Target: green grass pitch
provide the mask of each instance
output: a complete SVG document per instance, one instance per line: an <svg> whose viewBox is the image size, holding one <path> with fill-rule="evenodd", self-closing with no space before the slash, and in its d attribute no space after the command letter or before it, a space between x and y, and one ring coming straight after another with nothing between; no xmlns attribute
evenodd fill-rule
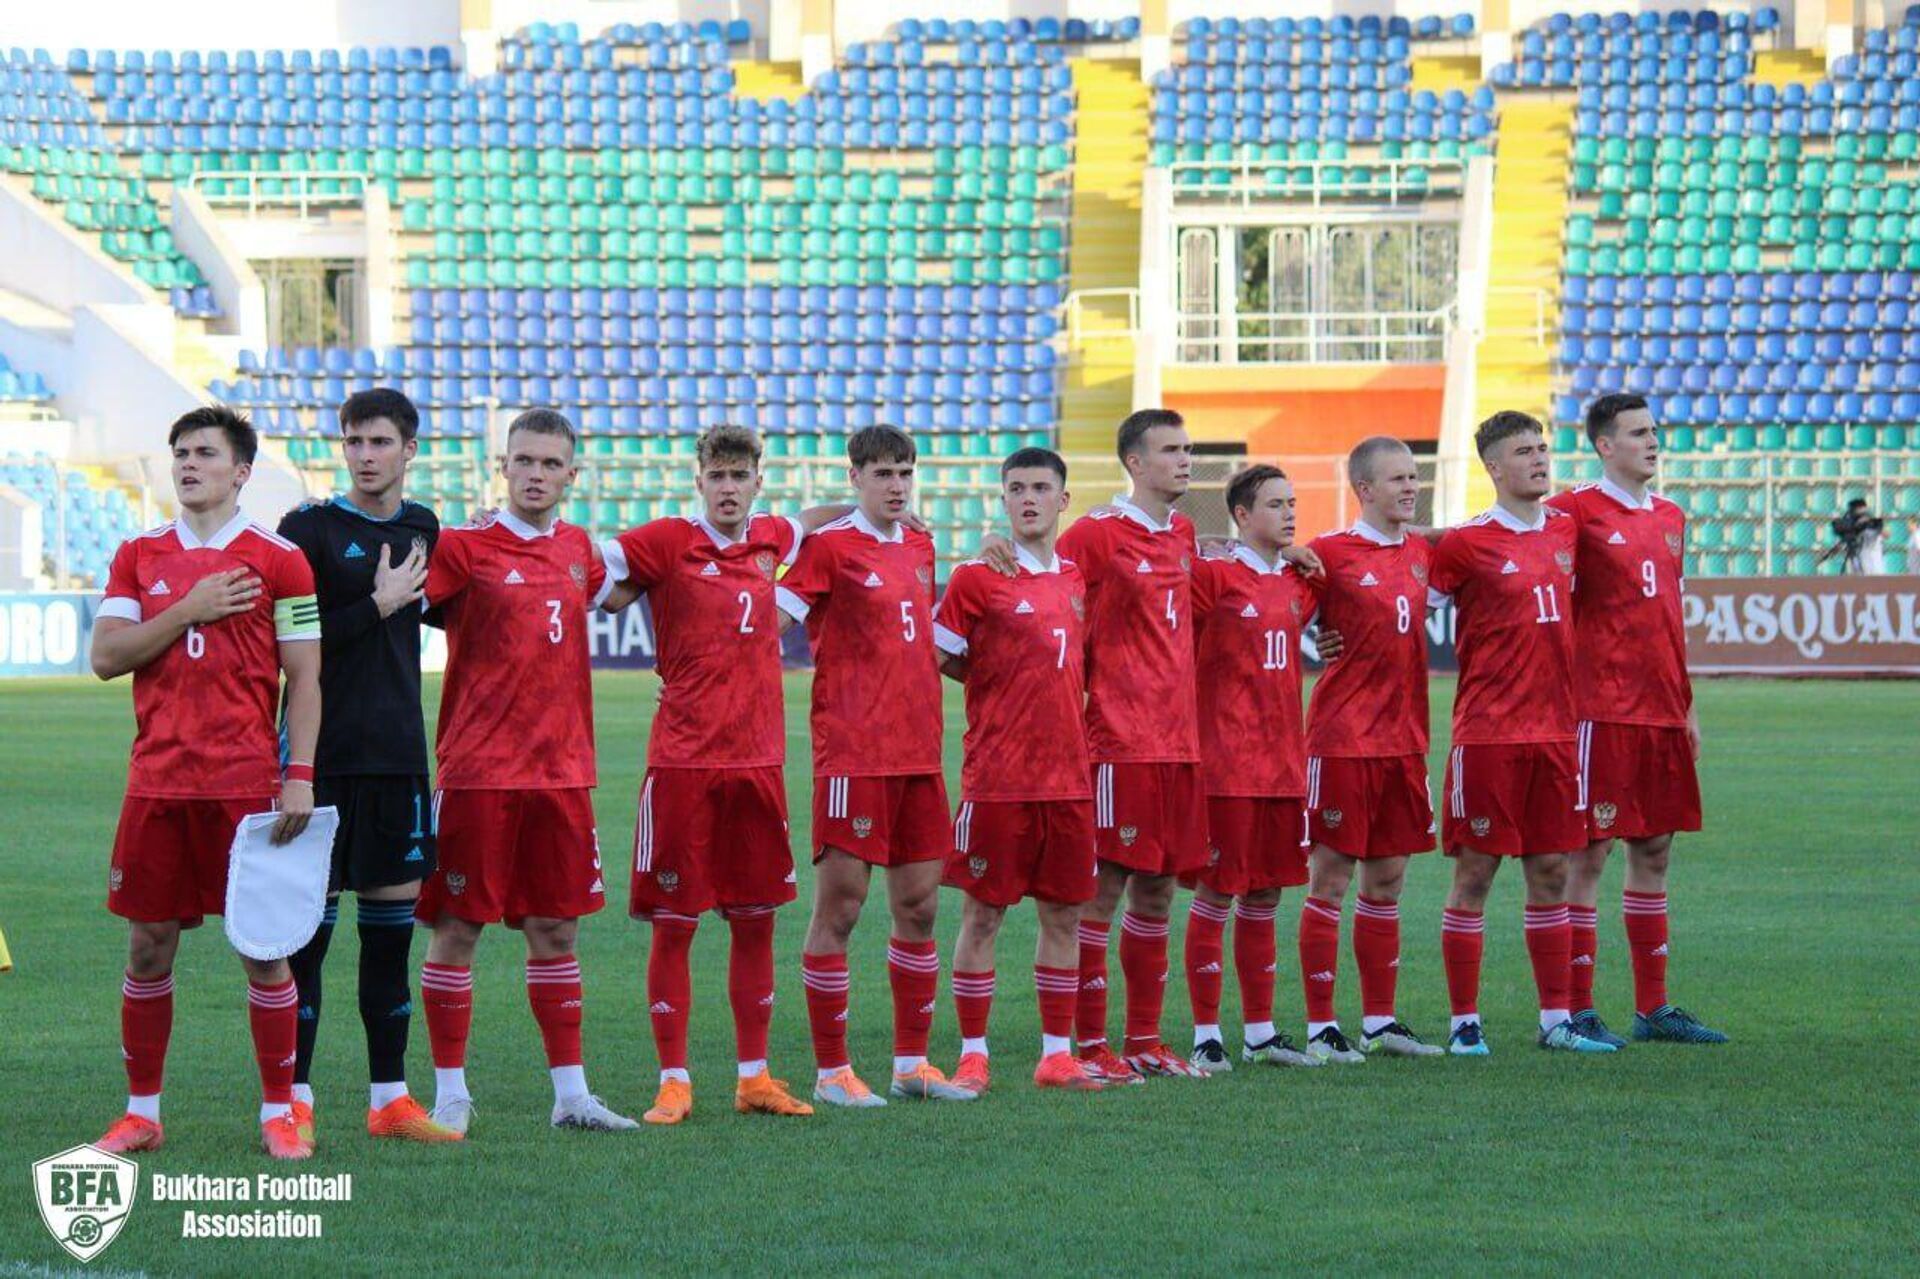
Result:
<svg viewBox="0 0 1920 1279"><path fill-rule="evenodd" d="M184 1242L179 1205L143 1202L94 1270L189 1274L521 1273L1097 1273L1314 1269L1532 1272L1562 1268L1889 1272L1912 1267L1911 1209L1920 1199L1914 1020L1903 973L1916 956L1920 891L1920 684L1703 683L1707 832L1681 840L1674 861L1675 996L1735 1037L1724 1049L1638 1046L1605 1060L1537 1052L1516 869L1502 875L1490 907L1484 1006L1495 1056L1289 1072L1263 1068L1094 1096L1039 1095L1026 1080L1037 1046L1029 911L1015 910L1003 935L994 1035L999 1073L984 1101L777 1120L733 1114L723 926L704 925L695 951L694 1118L681 1129L598 1136L548 1130L549 1085L522 987L519 939L491 929L478 958L471 1076L481 1109L466 1147L374 1146L364 1134L364 1051L353 994L356 942L343 904L316 1072L321 1143L312 1171L354 1173L352 1203L323 1206L323 1241ZM28 1164L100 1133L122 1102L117 1013L125 931L100 905L132 724L127 686L52 680L0 688L0 916L18 968L0 979L0 1276L68 1267L32 1206ZM656 685L649 674L598 677L599 821L609 865L609 908L583 928L588 1075L614 1107L637 1115L655 1078L642 984L648 932L622 911L639 767ZM269 1167L254 1148L256 1095L239 969L215 924L184 943L166 1105L168 1148L142 1161L149 1171L250 1176ZM1447 864L1433 855L1411 866L1404 915L1403 1013L1430 1038L1444 1036L1447 1012L1437 937ZM879 894L855 938L852 1049L868 1079L883 1078L890 1044ZM810 888L803 868L801 901L783 913L773 1068L803 1091L812 1067L796 961ZM1601 1008L1619 1026L1631 1014L1614 865L1602 905ZM809 805L804 676L788 680L794 846L806 849ZM1292 891L1282 911L1279 1015L1299 1033ZM1176 966L1168 997L1168 1040L1187 1044L1187 998ZM935 1058L950 1069L957 1035L943 979ZM424 1025L416 1017L410 1070L417 1093L432 1094ZM1352 959L1343 942L1340 1008L1358 1019ZM949 766L958 769L958 695L949 698ZM939 935L947 959L959 911L947 897ZM1434 722L1444 728L1452 684L1436 681ZM1238 1034L1232 980L1223 1019Z"/></svg>

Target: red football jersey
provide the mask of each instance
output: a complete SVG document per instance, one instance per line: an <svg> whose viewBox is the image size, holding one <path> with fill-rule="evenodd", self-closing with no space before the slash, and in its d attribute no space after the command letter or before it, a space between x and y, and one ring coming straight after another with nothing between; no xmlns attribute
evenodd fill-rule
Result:
<svg viewBox="0 0 1920 1279"><path fill-rule="evenodd" d="M1198 717L1207 793L1216 796L1295 797L1305 794L1299 635L1315 604L1300 575L1286 566L1269 567L1250 549L1241 545L1228 560L1198 560L1193 567L1193 613L1197 635Z"/></svg>
<svg viewBox="0 0 1920 1279"><path fill-rule="evenodd" d="M1392 542L1363 520L1348 530L1321 535L1310 544L1325 566L1326 578L1306 583L1317 594L1320 625L1340 633L1345 649L1319 676L1312 693L1307 732L1307 754L1319 757L1371 758L1426 754L1429 743L1428 662L1425 623L1432 548L1420 537L1404 535Z"/></svg>
<svg viewBox="0 0 1920 1279"><path fill-rule="evenodd" d="M1445 534L1434 553L1429 585L1437 597L1452 596L1457 610L1455 643L1459 670L1451 740L1457 745L1574 740L1576 733L1573 691L1573 629L1572 600L1576 532L1573 520L1553 508L1543 508L1540 524L1529 527L1498 506Z"/></svg>
<svg viewBox="0 0 1920 1279"><path fill-rule="evenodd" d="M280 781L277 711L281 681L279 643L319 641L319 614L311 568L298 548L241 513L203 543L182 521L165 524L124 542L114 555L99 615L139 622L155 617L184 598L202 577L245 567L260 579L264 591L249 611L189 629L156 659L132 674L136 728L126 794L143 797L252 798L277 793Z"/></svg>
<svg viewBox="0 0 1920 1279"><path fill-rule="evenodd" d="M1024 549L1017 549L1020 575L1010 579L974 560L955 567L935 614L935 643L941 651L966 657L965 702L967 716L961 797L976 801L1024 801L1092 798L1085 725L1085 681L1086 589L1076 566L1060 556L1045 566Z"/></svg>
<svg viewBox="0 0 1920 1279"><path fill-rule="evenodd" d="M1088 739L1096 762L1193 762L1198 761L1190 571L1198 549L1192 523L1177 511L1160 525L1123 496L1108 509L1081 518L1058 539L1059 554L1077 565L1086 582L1090 639L1088 655Z"/></svg>
<svg viewBox="0 0 1920 1279"><path fill-rule="evenodd" d="M1576 709L1582 720L1678 727L1685 726L1693 697L1687 672L1682 603L1686 517L1676 504L1650 493L1637 503L1627 491L1604 479L1549 498L1547 504L1571 516L1578 532L1574 600Z"/></svg>
<svg viewBox="0 0 1920 1279"><path fill-rule="evenodd" d="M785 757L780 627L775 609L775 578L782 564L791 564L805 537L800 525L789 518L755 513L737 539L729 539L702 517L657 519L602 544L609 572L616 581L638 587L649 598L656 643L656 668L663 685L649 743L648 766L755 768L782 765Z"/></svg>
<svg viewBox="0 0 1920 1279"><path fill-rule="evenodd" d="M859 509L812 534L774 592L779 610L805 623L815 662L811 717L815 776L880 776L937 773L942 768L942 694L931 625L935 553L931 537L896 524L893 537L883 537Z"/></svg>
<svg viewBox="0 0 1920 1279"><path fill-rule="evenodd" d="M597 784L587 615L609 589L605 570L586 532L557 519L544 533L504 510L470 525L443 531L430 559L425 601L440 611L449 646L436 739L437 785L445 789L587 789Z"/></svg>

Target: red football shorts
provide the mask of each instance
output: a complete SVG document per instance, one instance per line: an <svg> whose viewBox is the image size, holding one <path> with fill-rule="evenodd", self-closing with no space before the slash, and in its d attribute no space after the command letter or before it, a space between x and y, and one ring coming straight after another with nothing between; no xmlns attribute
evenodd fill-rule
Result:
<svg viewBox="0 0 1920 1279"><path fill-rule="evenodd" d="M586 788L509 790L440 790L433 797L433 820L438 842L438 865L423 885L414 917L429 925L444 915L479 924L503 922L516 929L526 917L569 919L593 914L604 906L604 883L590 790Z"/></svg>
<svg viewBox="0 0 1920 1279"><path fill-rule="evenodd" d="M1571 852L1586 847L1586 815L1579 807L1575 742L1476 744L1456 746L1448 756L1443 844L1449 854L1465 849L1499 857Z"/></svg>
<svg viewBox="0 0 1920 1279"><path fill-rule="evenodd" d="M1210 863L1201 871L1181 875L1181 884L1189 889L1198 885L1227 896L1240 896L1249 892L1303 885L1308 882L1308 829L1304 803L1300 798L1209 796L1207 802Z"/></svg>
<svg viewBox="0 0 1920 1279"><path fill-rule="evenodd" d="M953 851L953 834L943 776L939 773L917 775L816 777L813 802L814 861L818 861L829 846L873 865L884 867L947 859Z"/></svg>
<svg viewBox="0 0 1920 1279"><path fill-rule="evenodd" d="M1423 754L1385 757L1309 757L1307 765L1309 840L1348 857L1363 860L1412 855L1431 851L1435 842L1435 827L1429 776Z"/></svg>
<svg viewBox="0 0 1920 1279"><path fill-rule="evenodd" d="M185 927L198 927L206 916L223 914L230 852L241 818L274 809L275 796L240 799L161 798L128 795L124 800L112 853L106 908L117 916L140 922L178 922Z"/></svg>
<svg viewBox="0 0 1920 1279"><path fill-rule="evenodd" d="M689 916L716 909L784 904L796 898L796 878L789 838L783 769L779 765L756 768L649 768L642 783L636 829L629 913L648 919L656 909Z"/></svg>
<svg viewBox="0 0 1920 1279"><path fill-rule="evenodd" d="M1617 838L1636 840L1701 829L1702 810L1697 773L1686 728L1586 721L1579 724L1577 743L1581 798L1587 808L1589 841Z"/></svg>
<svg viewBox="0 0 1920 1279"><path fill-rule="evenodd" d="M1094 765L1094 809L1097 858L1151 876L1200 872L1207 864L1206 803L1199 764L1183 762L1115 762Z"/></svg>
<svg viewBox="0 0 1920 1279"><path fill-rule="evenodd" d="M1008 908L1027 896L1057 904L1077 904L1091 899L1096 892L1096 866L1092 803L1087 800L1047 800L1039 801L963 801L954 822L952 851L942 881L987 904Z"/></svg>

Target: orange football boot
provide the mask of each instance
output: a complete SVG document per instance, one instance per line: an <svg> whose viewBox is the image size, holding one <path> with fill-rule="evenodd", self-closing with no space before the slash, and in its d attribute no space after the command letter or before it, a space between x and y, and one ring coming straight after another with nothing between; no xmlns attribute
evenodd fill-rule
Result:
<svg viewBox="0 0 1920 1279"><path fill-rule="evenodd" d="M455 1142L464 1140L464 1134L434 1121L411 1095L402 1095L381 1108L369 1110L367 1120L368 1134L376 1138L396 1138L429 1143Z"/></svg>
<svg viewBox="0 0 1920 1279"><path fill-rule="evenodd" d="M294 1116L290 1112L261 1124L263 1149L275 1159L296 1160L310 1158L314 1152L313 1140L303 1134Z"/></svg>
<svg viewBox="0 0 1920 1279"><path fill-rule="evenodd" d="M990 1068L989 1057L983 1053L966 1053L961 1056L951 1079L951 1084L974 1093L976 1097L987 1091L990 1085Z"/></svg>
<svg viewBox="0 0 1920 1279"><path fill-rule="evenodd" d="M739 1113L760 1113L783 1116L811 1116L814 1112L812 1106L791 1096L786 1082L772 1078L770 1070L763 1070L757 1074L739 1079L736 1092L735 1107Z"/></svg>
<svg viewBox="0 0 1920 1279"><path fill-rule="evenodd" d="M310 1144L314 1143L316 1139L315 1113L311 1103L303 1102L296 1099L292 1104L291 1116L300 1130L304 1140Z"/></svg>
<svg viewBox="0 0 1920 1279"><path fill-rule="evenodd" d="M113 1123L102 1137L92 1143L102 1150L112 1153L128 1153L157 1150L165 1143L161 1123L128 1112Z"/></svg>
<svg viewBox="0 0 1920 1279"><path fill-rule="evenodd" d="M653 1106L643 1114L642 1118L647 1123L665 1125L678 1124L689 1116L693 1108L693 1097L691 1083L675 1079L662 1081Z"/></svg>
<svg viewBox="0 0 1920 1279"><path fill-rule="evenodd" d="M1034 1072L1034 1082L1037 1087L1084 1091L1100 1091L1105 1086L1089 1072L1082 1063L1066 1051L1049 1054L1041 1058Z"/></svg>

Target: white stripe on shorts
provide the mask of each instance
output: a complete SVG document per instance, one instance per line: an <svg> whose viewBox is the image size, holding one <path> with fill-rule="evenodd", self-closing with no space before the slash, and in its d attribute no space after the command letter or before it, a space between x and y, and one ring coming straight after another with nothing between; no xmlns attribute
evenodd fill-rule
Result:
<svg viewBox="0 0 1920 1279"><path fill-rule="evenodd" d="M655 778L648 776L645 780L640 798L635 841L635 866L637 873L650 871L653 855L653 822L652 797Z"/></svg>
<svg viewBox="0 0 1920 1279"><path fill-rule="evenodd" d="M1578 758L1577 781L1577 799L1575 811L1587 812L1589 797L1591 745L1593 721L1582 721L1578 724L1577 749Z"/></svg>

